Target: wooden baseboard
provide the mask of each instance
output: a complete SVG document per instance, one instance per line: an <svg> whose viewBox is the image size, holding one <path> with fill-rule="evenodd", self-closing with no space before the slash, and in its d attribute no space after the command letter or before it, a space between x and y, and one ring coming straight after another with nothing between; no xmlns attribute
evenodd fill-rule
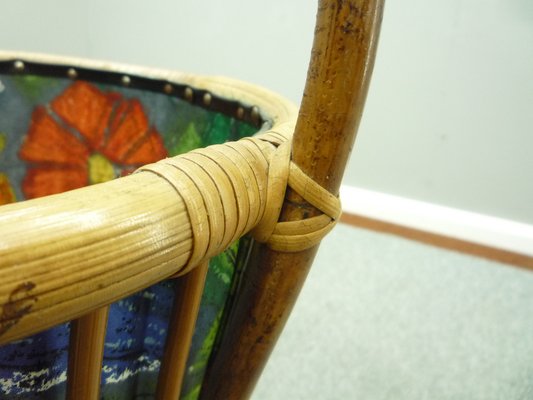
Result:
<svg viewBox="0 0 533 400"><path fill-rule="evenodd" d="M348 213L343 213L340 220L342 223L379 232L396 235L405 238L434 246L467 254L527 269L533 271L533 257L518 253L476 243L439 234L429 232L401 225L367 217Z"/></svg>

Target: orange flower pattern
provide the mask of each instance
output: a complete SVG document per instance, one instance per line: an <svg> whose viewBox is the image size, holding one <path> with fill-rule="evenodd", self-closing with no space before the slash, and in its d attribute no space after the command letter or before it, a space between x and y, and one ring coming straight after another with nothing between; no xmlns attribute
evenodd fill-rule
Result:
<svg viewBox="0 0 533 400"><path fill-rule="evenodd" d="M167 156L163 141L155 127L151 126L140 102L135 99L126 99L120 94L112 92L103 92L95 86L83 81L77 81L67 88L47 106L37 106L32 114L31 123L19 154L20 158L30 163L22 184L22 190L27 198L34 198L79 188L90 184L101 183L132 172L140 165L157 161Z"/></svg>
<svg viewBox="0 0 533 400"><path fill-rule="evenodd" d="M0 172L0 205L11 203L17 201L15 196L14 191L10 183L9 178L5 174ZM0 132L0 154L3 152L6 144L6 138L4 134Z"/></svg>
<svg viewBox="0 0 533 400"><path fill-rule="evenodd" d="M5 174L1 173L0 174L0 205L11 203L16 201L15 195L8 178Z"/></svg>

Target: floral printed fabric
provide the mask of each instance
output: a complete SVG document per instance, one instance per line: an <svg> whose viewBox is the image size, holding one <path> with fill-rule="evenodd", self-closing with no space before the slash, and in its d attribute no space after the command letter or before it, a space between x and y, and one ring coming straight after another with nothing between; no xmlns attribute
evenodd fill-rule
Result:
<svg viewBox="0 0 533 400"><path fill-rule="evenodd" d="M12 187L8 178L4 173L0 173L0 205L10 203L16 201L16 198ZM3 153L6 143L6 135L1 133L0 134L0 158L2 151Z"/></svg>
<svg viewBox="0 0 533 400"><path fill-rule="evenodd" d="M105 181L129 174L141 165L207 145L237 139L254 133L254 128L231 118L196 107L178 99L155 93L64 79L33 76L0 76L0 205L61 192ZM103 399L148 399L153 397L165 341L173 294L173 282L168 280L111 305L105 348L101 390ZM64 399L67 374L69 324L64 324L44 332L0 347L0 399ZM188 400L197 398L205 369L219 325L238 261L246 251L248 243L242 240L211 261L181 397Z"/></svg>
<svg viewBox="0 0 533 400"><path fill-rule="evenodd" d="M82 187L89 184L100 183L131 172L140 165L157 161L168 156L161 137L155 128L150 125L141 103L136 99L126 99L120 94L111 92L105 93L87 82L76 82L51 101L48 107L38 106L33 110L30 126L19 154L21 159L31 164L21 185L26 198L38 197Z"/></svg>

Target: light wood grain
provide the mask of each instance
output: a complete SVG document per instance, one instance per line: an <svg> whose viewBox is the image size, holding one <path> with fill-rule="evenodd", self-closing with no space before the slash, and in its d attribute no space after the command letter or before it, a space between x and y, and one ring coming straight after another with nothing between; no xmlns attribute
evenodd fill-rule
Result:
<svg viewBox="0 0 533 400"><path fill-rule="evenodd" d="M71 323L67 379L67 400L98 400L100 391L100 382L102 371L102 364L107 323L109 311L109 306L105 306L94 311L79 318Z"/></svg>
<svg viewBox="0 0 533 400"><path fill-rule="evenodd" d="M183 204L167 182L149 174L137 174L130 177L66 193L1 207L0 230L2 239L0 247L0 268L3 278L0 282L0 302L3 306L0 318L1 342L12 340L78 317L161 280L175 272L188 260L192 245L189 221Z"/></svg>
<svg viewBox="0 0 533 400"><path fill-rule="evenodd" d="M204 262L203 264L195 268L187 274L178 278L176 283L174 305L170 321L162 363L159 375L156 396L158 400L176 399L179 397L189 350L192 339L208 268L208 262Z"/></svg>

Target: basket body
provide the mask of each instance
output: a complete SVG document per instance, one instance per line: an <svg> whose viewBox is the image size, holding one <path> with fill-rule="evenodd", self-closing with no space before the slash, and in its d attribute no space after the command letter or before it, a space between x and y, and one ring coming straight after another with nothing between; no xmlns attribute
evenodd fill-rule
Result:
<svg viewBox="0 0 533 400"><path fill-rule="evenodd" d="M142 165L213 144L236 140L254 134L263 123L248 105L235 99L227 100L203 89L196 90L186 83L164 83L161 79L120 74L111 69L97 70L77 65L76 69L59 64L24 61L24 68L31 66L36 73L20 70L21 61L16 58L2 62L0 80L0 205L54 194L128 175ZM174 282L171 278L113 304L110 309L104 352L101 393L103 399L127 399L154 394L174 295ZM0 347L0 398L21 399L64 398L66 387L69 334L69 322ZM227 299L238 269L243 267L250 243L246 238L233 244L222 254L211 260L182 390L182 398L192 399L197 396L208 359L219 329ZM94 81L79 79L80 70Z"/></svg>

